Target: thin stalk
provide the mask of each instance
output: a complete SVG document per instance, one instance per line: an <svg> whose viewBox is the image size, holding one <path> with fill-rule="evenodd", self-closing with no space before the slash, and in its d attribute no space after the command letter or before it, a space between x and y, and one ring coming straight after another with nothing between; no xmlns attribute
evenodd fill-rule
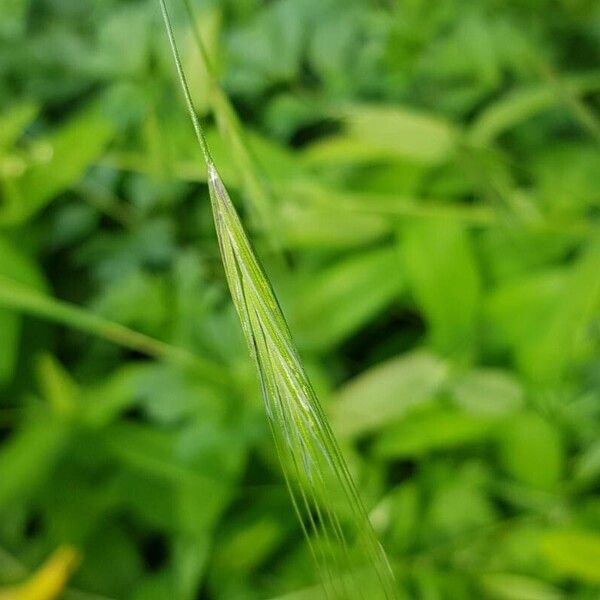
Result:
<svg viewBox="0 0 600 600"><path fill-rule="evenodd" d="M552 67L541 58L533 55L532 60L544 79L555 89L557 96L570 111L573 117L590 136L594 138L597 143L600 143L600 122L592 110L586 105L584 101Z"/></svg>
<svg viewBox="0 0 600 600"><path fill-rule="evenodd" d="M130 206L122 204L116 196L106 189L102 189L86 182L76 185L76 190L80 193L85 202L126 229L131 228L136 220L136 215Z"/></svg>
<svg viewBox="0 0 600 600"><path fill-rule="evenodd" d="M160 6L168 37L179 80L182 87L186 105L193 125L197 140L200 146L205 162L207 166L213 162L203 129L194 108L192 99L188 84L183 70L182 63L175 40L171 21L166 4L165 0L159 0Z"/></svg>
<svg viewBox="0 0 600 600"><path fill-rule="evenodd" d="M225 369L220 365L198 356L183 348L166 343L70 304L45 295L4 276L0 276L0 306L53 321L102 338L118 345L179 366L191 368L207 381L220 386L225 385L229 378Z"/></svg>
<svg viewBox="0 0 600 600"><path fill-rule="evenodd" d="M281 241L278 234L278 228L274 218L276 204L272 191L264 176L263 171L247 141L238 115L232 103L220 84L213 64L204 43L191 6L190 0L183 0L191 28L194 41L204 63L208 77L212 110L221 134L227 138L232 151L232 157L240 172L241 180L246 196L250 199L249 210L252 225L263 233L272 247L275 256L281 259ZM283 266L285 261L279 260Z"/></svg>

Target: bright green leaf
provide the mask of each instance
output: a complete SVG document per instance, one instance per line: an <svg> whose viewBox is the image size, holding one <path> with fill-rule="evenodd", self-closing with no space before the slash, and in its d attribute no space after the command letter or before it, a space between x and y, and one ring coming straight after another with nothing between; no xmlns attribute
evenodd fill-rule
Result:
<svg viewBox="0 0 600 600"><path fill-rule="evenodd" d="M565 463L565 451L560 434L555 427L536 413L519 413L506 422L499 435L499 459L506 472L517 480L533 487L551 490L556 488L563 474Z"/></svg>
<svg viewBox="0 0 600 600"><path fill-rule="evenodd" d="M0 456L0 508L4 508L10 502L24 502L50 475L60 456L67 446L70 434L70 428L67 423L53 418L45 418L30 421L26 423L3 445Z"/></svg>
<svg viewBox="0 0 600 600"><path fill-rule="evenodd" d="M600 534L584 531L567 530L550 532L544 535L541 541L541 550L550 565L562 575L591 584L600 584Z"/></svg>
<svg viewBox="0 0 600 600"><path fill-rule="evenodd" d="M292 312L291 325L300 346L314 350L326 350L343 340L389 304L402 291L403 281L399 263L399 254L396 247L384 247L342 260L312 276L295 296Z"/></svg>
<svg viewBox="0 0 600 600"><path fill-rule="evenodd" d="M356 105L343 110L343 127L349 137L365 146L381 150L391 156L401 156L423 163L437 163L447 159L455 144L457 132L453 126L439 117L425 114L413 109L388 106L366 105Z"/></svg>
<svg viewBox="0 0 600 600"><path fill-rule="evenodd" d="M434 355L423 351L397 357L387 361L371 369L352 380L340 389L330 411L334 429L341 437L354 437L378 430L400 419L413 408L432 400L445 381L448 374L448 365Z"/></svg>
<svg viewBox="0 0 600 600"><path fill-rule="evenodd" d="M555 587L539 579L531 577L520 575L504 573L491 573L482 576L481 580L482 586L486 593L495 600L560 600L565 597L562 592Z"/></svg>
<svg viewBox="0 0 600 600"><path fill-rule="evenodd" d="M519 409L523 404L524 392L517 379L512 376L510 372L497 369L483 368L469 371L462 375L452 382L451 392L457 406L471 414L491 417L504 415L512 413Z"/></svg>
<svg viewBox="0 0 600 600"><path fill-rule="evenodd" d="M396 425L385 430L378 439L374 447L374 452L376 456L386 459L417 457L436 450L443 450L447 451L480 442L490 437L490 431L494 421L450 409L434 409L421 412L417 412L406 417Z"/></svg>
<svg viewBox="0 0 600 600"><path fill-rule="evenodd" d="M429 328L432 342L435 349L443 353L470 354L473 350L479 316L481 288L480 276L468 233L461 225L455 222L430 222L416 221L404 228L402 241L404 264L412 293L418 306L423 312Z"/></svg>
<svg viewBox="0 0 600 600"><path fill-rule="evenodd" d="M56 195L78 181L87 168L102 152L115 131L114 124L97 103L83 110L49 136L45 142L48 146L48 160L30 166L23 176L18 179L15 195L9 197L0 211L0 225L14 225L24 222L45 207Z"/></svg>

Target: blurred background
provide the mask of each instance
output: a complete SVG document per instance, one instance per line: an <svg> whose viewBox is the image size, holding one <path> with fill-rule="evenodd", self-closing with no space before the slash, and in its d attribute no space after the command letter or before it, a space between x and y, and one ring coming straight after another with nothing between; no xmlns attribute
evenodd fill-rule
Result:
<svg viewBox="0 0 600 600"><path fill-rule="evenodd" d="M192 18L181 0L169 0L184 65L215 159L281 300L292 331L405 593L414 599L591 600L600 596L600 3L593 0L190 0ZM156 0L4 0L0 5L0 598L16 600L193 600L261 600L281 598L315 584L315 571L282 481L255 378L224 281L208 199L205 171L180 92Z"/></svg>

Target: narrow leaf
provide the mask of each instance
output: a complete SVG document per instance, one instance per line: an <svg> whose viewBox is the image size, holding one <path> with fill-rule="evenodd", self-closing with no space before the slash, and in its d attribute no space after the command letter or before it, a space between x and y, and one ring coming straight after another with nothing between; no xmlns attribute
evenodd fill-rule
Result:
<svg viewBox="0 0 600 600"><path fill-rule="evenodd" d="M64 546L57 549L47 561L25 582L18 586L7 589L0 589L0 600L54 600L61 597L72 573L78 566L81 560L79 552L71 546Z"/></svg>
<svg viewBox="0 0 600 600"><path fill-rule="evenodd" d="M116 344L171 363L191 368L209 382L222 386L226 380L225 373L219 364L194 354L183 348L166 343L136 331L77 306L54 298L0 274L0 309L5 308L63 324L83 332L94 335Z"/></svg>

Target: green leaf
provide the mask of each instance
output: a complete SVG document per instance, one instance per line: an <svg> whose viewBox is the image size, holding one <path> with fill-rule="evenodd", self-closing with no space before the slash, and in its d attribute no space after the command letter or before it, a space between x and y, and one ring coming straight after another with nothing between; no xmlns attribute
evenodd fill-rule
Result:
<svg viewBox="0 0 600 600"><path fill-rule="evenodd" d="M460 224L454 222L426 223L417 221L404 228L402 243L405 267L411 289L417 304L423 312L429 328L432 344L436 350L445 353L470 354L473 350L480 308L481 285L479 271L475 261L468 233Z"/></svg>
<svg viewBox="0 0 600 600"><path fill-rule="evenodd" d="M0 8L0 33L4 36L10 37L22 33L25 28L28 4L28 0L5 0Z"/></svg>
<svg viewBox="0 0 600 600"><path fill-rule="evenodd" d="M312 167L334 166L341 164L368 163L389 157L389 152L374 144L370 144L362 139L343 133L329 136L318 140L307 146L300 155L303 164Z"/></svg>
<svg viewBox="0 0 600 600"><path fill-rule="evenodd" d="M600 441L594 441L576 460L574 470L574 478L579 484L589 485L596 481L600 476Z"/></svg>
<svg viewBox="0 0 600 600"><path fill-rule="evenodd" d="M294 290L300 289L300 293L295 292L296 297L291 311L291 327L300 346L307 349L320 351L329 349L357 330L372 317L384 309L401 292L403 285L402 277L398 267L399 255L397 248L393 246L378 249L342 260L310 277L305 285L294 284Z"/></svg>
<svg viewBox="0 0 600 600"><path fill-rule="evenodd" d="M21 330L21 320L19 316L13 312L5 309L0 309L0 331L2 331L2 336L0 339L0 386L11 380L14 373L18 355L18 347Z"/></svg>
<svg viewBox="0 0 600 600"><path fill-rule="evenodd" d="M433 543L445 539L462 538L491 525L497 518L495 506L489 498L482 484L480 471L476 465L465 464L458 468L454 467L446 480L437 480L432 490L432 497L423 520L421 529L422 535Z"/></svg>
<svg viewBox="0 0 600 600"><path fill-rule="evenodd" d="M234 573L239 577L246 573L249 573L257 569L282 541L285 531L281 524L274 519L267 516L262 517L249 523L242 524L230 534L216 550L214 560L217 568L221 569L226 573L230 575Z"/></svg>
<svg viewBox="0 0 600 600"><path fill-rule="evenodd" d="M130 329L77 306L61 301L40 293L29 286L20 285L16 280L0 276L0 306L53 321L105 339L114 343L172 363L191 367L209 381L221 386L226 383L220 365L196 355L183 348L171 345Z"/></svg>
<svg viewBox="0 0 600 600"><path fill-rule="evenodd" d="M511 92L482 111L471 128L470 138L473 143L483 145L492 141L506 130L533 116L542 111L552 107L561 99L555 87L546 83L531 86L524 89L518 89ZM570 91L578 96L600 88L600 73L591 73L586 75L569 77L565 79L564 84Z"/></svg>
<svg viewBox="0 0 600 600"><path fill-rule="evenodd" d="M130 597L131 587L139 580L143 573L143 560L134 538L129 535L116 521L109 521L98 526L84 549L85 558L77 574L77 583L85 589L101 590L111 598Z"/></svg>
<svg viewBox="0 0 600 600"><path fill-rule="evenodd" d="M0 276L8 276L37 290L43 291L46 287L44 279L36 264L28 257L21 253L7 237L0 235ZM0 307L0 330L2 334L0 338L0 385L9 381L13 376L18 356L18 350L21 328L21 316L9 308Z"/></svg>
<svg viewBox="0 0 600 600"><path fill-rule="evenodd" d="M0 452L0 471L3 475L0 479L0 509L4 509L11 502L23 502L42 485L45 480L49 477L57 461L66 448L70 435L70 426L64 421L51 417L52 418L36 419L24 423L3 446Z"/></svg>
<svg viewBox="0 0 600 600"><path fill-rule="evenodd" d="M600 206L600 199L597 193L597 174L600 170L600 157L597 142L563 143L557 146L552 145L542 151L535 157L534 170L541 201L548 209L552 216L566 222L576 216L585 216L588 211Z"/></svg>
<svg viewBox="0 0 600 600"><path fill-rule="evenodd" d="M600 584L600 535L586 531L564 530L546 533L541 540L541 550L549 564L561 575L591 584Z"/></svg>
<svg viewBox="0 0 600 600"><path fill-rule="evenodd" d="M500 416L513 413L523 406L524 393L519 381L508 372L498 369L482 368L480 369L472 370L458 377L452 382L451 391L455 404L468 413L484 416Z"/></svg>
<svg viewBox="0 0 600 600"><path fill-rule="evenodd" d="M45 400L47 400L55 413L66 415L72 414L78 408L80 391L76 383L70 376L63 367L52 355L43 354L38 361L38 375Z"/></svg>
<svg viewBox="0 0 600 600"><path fill-rule="evenodd" d="M21 252L13 241L8 236L0 235L0 274L11 279L40 291L44 291L47 287L44 277L40 269L31 258Z"/></svg>
<svg viewBox="0 0 600 600"><path fill-rule="evenodd" d="M419 351L389 360L369 370L352 380L340 389L330 411L334 430L342 437L355 437L378 430L402 418L408 411L433 399L447 378L448 372L448 365L436 356L424 351Z"/></svg>
<svg viewBox="0 0 600 600"><path fill-rule="evenodd" d="M600 245L596 242L589 245L575 264L569 268L545 272L499 289L490 299L487 313L492 316L492 331L507 341L513 348L521 371L533 382L544 385L556 383L573 372L573 368L582 363L589 356L593 346L593 340L589 326L593 320L600 291L600 280L597 276L596 269ZM521 314L521 319L515 319L513 314Z"/></svg>
<svg viewBox="0 0 600 600"><path fill-rule="evenodd" d="M321 586L315 586L311 588L307 588L293 592L278 596L271 600L327 600L328 596Z"/></svg>
<svg viewBox="0 0 600 600"><path fill-rule="evenodd" d="M337 249L352 248L380 240L391 233L392 229L388 218L378 214L354 214L348 211L336 213L334 219L331 212L312 210L297 203L288 201L283 206L280 215L280 224L285 245L292 248L307 249L314 248Z"/></svg>
<svg viewBox="0 0 600 600"><path fill-rule="evenodd" d="M169 307L167 306L168 292L165 280L158 277L136 269L119 278L117 284L106 288L105 292L94 302L94 312L105 317L138 330L151 333L157 333L164 329L164 325L168 318Z"/></svg>
<svg viewBox="0 0 600 600"><path fill-rule="evenodd" d="M174 546L173 557L174 585L176 597L186 600L192 600L197 597L197 589L209 561L212 541L211 537L205 535L201 535L190 538L186 535L176 539Z"/></svg>
<svg viewBox="0 0 600 600"><path fill-rule="evenodd" d="M498 286L487 296L484 309L486 329L492 343L503 349L510 348L514 350L526 346L529 340L535 340L543 331L560 302L570 274L566 268L540 271Z"/></svg>
<svg viewBox="0 0 600 600"><path fill-rule="evenodd" d="M419 112L415 109L372 105L355 105L342 110L344 129L349 138L366 146L364 152L368 157L368 148L374 148L390 156L401 156L419 162L435 164L447 159L455 145L457 133L453 126L439 117Z"/></svg>
<svg viewBox="0 0 600 600"><path fill-rule="evenodd" d="M419 488L415 481L409 481L394 489L383 499L387 520L387 535L390 540L390 544L398 551L407 551L419 535L422 504Z"/></svg>
<svg viewBox="0 0 600 600"><path fill-rule="evenodd" d="M16 191L9 197L0 211L0 225L14 225L24 222L41 210L61 192L77 182L91 163L100 155L115 132L115 124L105 113L100 103L96 103L80 112L48 137L45 141L48 145L48 161L34 164L17 180Z"/></svg>
<svg viewBox="0 0 600 600"><path fill-rule="evenodd" d="M518 351L518 358L524 372L537 383L556 383L569 373L569 369L581 362L588 356L593 344L593 339L588 326L598 314L598 308L600 300L600 237L589 243L573 266L558 301L553 307L537 337L524 340Z"/></svg>
<svg viewBox="0 0 600 600"><path fill-rule="evenodd" d="M156 428L128 423L115 423L109 427L105 437L105 442L110 452L129 470L140 478L140 487L159 495L157 502L165 502L171 506L172 515L166 514L163 509L145 505L145 493L135 494L130 492L128 496L131 505L150 518L167 519L173 529L195 535L200 534L211 528L225 509L232 495L235 483L243 465L243 446L239 441L221 432L213 432L212 439L207 437L204 431L198 430L195 447L186 446L184 438L176 431L162 431Z"/></svg>
<svg viewBox="0 0 600 600"><path fill-rule="evenodd" d="M35 104L29 103L21 103L13 106L7 110L0 114L0 157L4 151L9 150L22 134L24 129L28 125L34 120L38 112L38 108Z"/></svg>
<svg viewBox="0 0 600 600"><path fill-rule="evenodd" d="M229 43L230 59L236 64L239 81L235 81L236 87L254 92L274 83L289 81L295 76L299 68L302 55L304 28L310 15L308 6L287 0L269 6L258 13L255 19L233 32ZM252 48L253 52L248 52L248 48Z"/></svg>
<svg viewBox="0 0 600 600"><path fill-rule="evenodd" d="M499 439L499 460L506 472L517 480L533 487L549 490L556 488L563 474L565 463L565 451L560 434L551 424L536 413L529 412L517 414L507 421L500 432Z"/></svg>
<svg viewBox="0 0 600 600"><path fill-rule="evenodd" d="M442 450L448 451L471 444L478 443L489 438L493 421L482 417L478 417L455 410L449 409L438 408L409 415L396 425L386 429L380 436L374 446L374 452L375 456L386 459L418 457L433 451Z"/></svg>
<svg viewBox="0 0 600 600"><path fill-rule="evenodd" d="M482 588L489 597L498 600L560 600L564 598L563 593L558 589L540 579L515 574L503 573L492 573L481 576L481 582Z"/></svg>

